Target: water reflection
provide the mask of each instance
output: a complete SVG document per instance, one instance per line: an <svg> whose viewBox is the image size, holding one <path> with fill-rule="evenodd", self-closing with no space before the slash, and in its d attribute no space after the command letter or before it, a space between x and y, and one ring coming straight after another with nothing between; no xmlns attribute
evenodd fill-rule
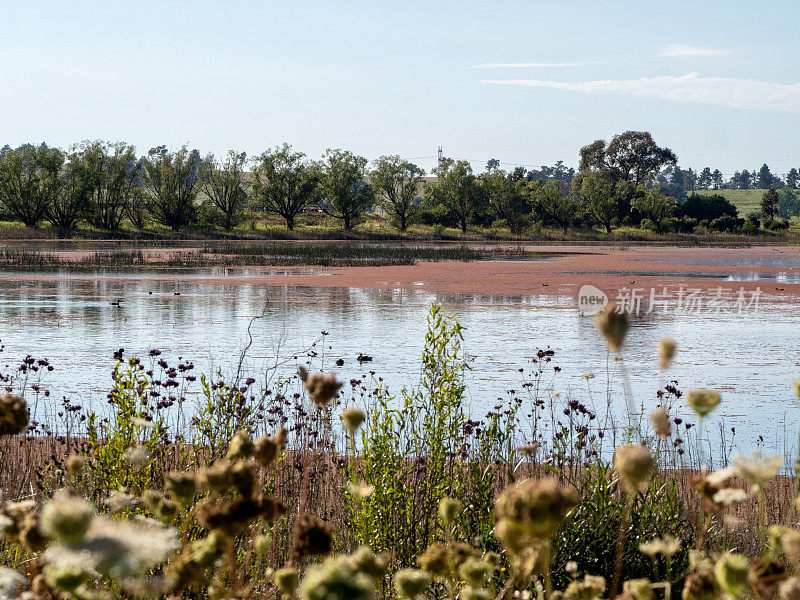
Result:
<svg viewBox="0 0 800 600"><path fill-rule="evenodd" d="M374 289L266 285L250 281L246 271L209 269L193 272L190 278L138 271L132 278L104 271L83 272L76 278L36 277L17 279L0 277L0 337L5 345L4 362L12 365L28 353L47 357L56 368L50 379L54 396L71 395L85 403L103 404L114 350L123 346L129 354L143 354L156 347L172 360L180 356L194 360L199 370L234 368L252 316L265 313L252 327L254 340L247 368L255 371L270 361L279 345L288 356L302 351L328 331L323 368L331 369L336 358L345 358L345 366L338 370L344 380L363 377L368 369L378 372L394 391L418 381L428 306L438 301L465 324L465 349L473 358L473 370L467 374L469 401L473 415L481 415L512 389L521 391L520 367L529 368L538 348L552 347L561 372L547 372L557 388L567 392L559 401L571 396L605 413L607 367L614 378L610 395L614 407L621 410L624 403L616 365L608 359L590 318L579 316L572 297L437 293L413 289ZM718 421L727 429L735 426L738 445L746 450L762 436L767 447L780 451L795 441L799 415L791 384L798 375L800 316L796 306L761 304L758 314L685 315L661 314L634 322L626 347L626 364L632 379L636 405L651 410L660 383L653 349L661 336L678 338L681 349L670 377L678 380L681 388L712 387L723 391L724 409ZM354 359L360 351L375 357L362 368ZM589 383L579 376L589 370L597 375ZM718 426L712 423L705 430L718 437ZM221 276L218 283L208 283L208 277Z"/></svg>

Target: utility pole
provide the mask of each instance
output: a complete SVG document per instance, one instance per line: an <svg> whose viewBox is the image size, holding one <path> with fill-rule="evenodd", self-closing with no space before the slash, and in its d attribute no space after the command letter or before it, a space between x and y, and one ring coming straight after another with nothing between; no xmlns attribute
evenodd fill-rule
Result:
<svg viewBox="0 0 800 600"><path fill-rule="evenodd" d="M438 167L441 167L444 161L443 149L440 145L438 148Z"/></svg>

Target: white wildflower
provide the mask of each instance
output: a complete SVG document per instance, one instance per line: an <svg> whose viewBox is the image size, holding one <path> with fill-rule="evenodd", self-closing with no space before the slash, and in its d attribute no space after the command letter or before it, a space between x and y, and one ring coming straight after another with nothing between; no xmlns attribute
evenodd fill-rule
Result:
<svg viewBox="0 0 800 600"><path fill-rule="evenodd" d="M738 474L756 489L763 489L767 482L777 475L782 463L783 457L779 455L771 456L763 456L759 451L755 451L751 457L747 457L740 454L735 455L732 460Z"/></svg>
<svg viewBox="0 0 800 600"><path fill-rule="evenodd" d="M723 488L714 494L713 499L714 502L725 506L729 506L743 502L747 497L745 490L738 488Z"/></svg>

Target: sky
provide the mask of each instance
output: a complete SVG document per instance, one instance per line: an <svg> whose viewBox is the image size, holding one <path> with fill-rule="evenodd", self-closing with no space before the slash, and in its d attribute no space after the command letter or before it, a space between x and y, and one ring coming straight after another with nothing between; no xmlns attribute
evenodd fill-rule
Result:
<svg viewBox="0 0 800 600"><path fill-rule="evenodd" d="M397 153L430 170L440 145L448 158L468 159L481 171L489 158L499 158L503 167L551 165L559 160L577 167L579 147L627 130L649 130L657 142L677 152L681 166L718 168L726 174L767 163L779 174L800 166L800 37L797 24L797 1L546 1L329 1L75 1L0 0L0 145L43 142L65 148L85 138L130 142L141 152L161 144L221 154L232 148L253 155L285 142L316 159L328 148L346 148L371 159Z"/></svg>

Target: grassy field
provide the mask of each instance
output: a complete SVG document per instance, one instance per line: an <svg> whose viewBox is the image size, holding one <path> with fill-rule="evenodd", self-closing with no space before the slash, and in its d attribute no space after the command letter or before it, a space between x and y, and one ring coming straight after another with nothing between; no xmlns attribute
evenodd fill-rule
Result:
<svg viewBox="0 0 800 600"><path fill-rule="evenodd" d="M766 190L760 189L751 189L745 190L731 189L725 190L704 190L696 192L700 195L705 195L718 194L722 195L736 206L740 217L745 217L750 213L755 212L759 212L760 208L759 204Z"/></svg>

